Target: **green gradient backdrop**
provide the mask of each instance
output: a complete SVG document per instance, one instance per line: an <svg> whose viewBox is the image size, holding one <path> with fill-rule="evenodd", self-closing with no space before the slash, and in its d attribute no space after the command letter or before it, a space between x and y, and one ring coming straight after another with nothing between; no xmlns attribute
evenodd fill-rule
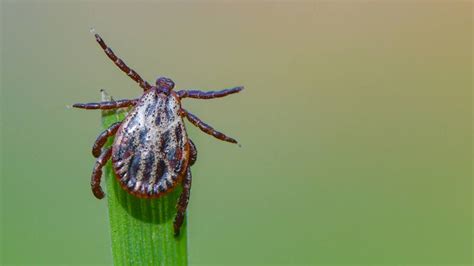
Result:
<svg viewBox="0 0 474 266"><path fill-rule="evenodd" d="M471 181L472 3L395 2L389 3L362 2L266 3L142 3L85 2L79 3L2 1L1 12L2 30L1 135L2 262L6 264L44 263L111 264L106 202L93 199L89 187L89 178L93 163L90 148L100 129L98 112L65 109L67 104L97 100L102 87L117 98L130 98L140 94L138 87L115 67L100 50L88 30L93 26L125 61L151 82L158 74L174 78L178 88L218 89L241 84L246 86L244 93L219 100L185 100L184 106L212 125L240 141L243 148L217 141L188 125L189 131L199 150L189 211L190 260L192 264L304 263L309 264L471 264L472 186Z"/></svg>

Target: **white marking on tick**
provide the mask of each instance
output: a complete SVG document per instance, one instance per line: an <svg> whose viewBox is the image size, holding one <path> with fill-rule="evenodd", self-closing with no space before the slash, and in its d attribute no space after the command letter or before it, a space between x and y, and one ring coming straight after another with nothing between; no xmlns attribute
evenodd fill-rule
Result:
<svg viewBox="0 0 474 266"><path fill-rule="evenodd" d="M137 172L136 179L138 180L142 180L144 177L145 163L146 162L142 161ZM146 158L146 156L143 157Z"/></svg>
<svg viewBox="0 0 474 266"><path fill-rule="evenodd" d="M173 181L170 174L168 174L165 179L169 181L171 183L173 183Z"/></svg>
<svg viewBox="0 0 474 266"><path fill-rule="evenodd" d="M166 132L168 131L178 123L180 122L180 121L179 117L178 119L176 119L165 128L162 132Z"/></svg>
<svg viewBox="0 0 474 266"><path fill-rule="evenodd" d="M137 191L138 191L140 187L142 182L141 182L139 179L135 185L134 190Z"/></svg>
<svg viewBox="0 0 474 266"><path fill-rule="evenodd" d="M162 179L161 184L162 186L165 191L168 189L167 186L166 181L165 183Z"/></svg>
<svg viewBox="0 0 474 266"><path fill-rule="evenodd" d="M158 162L155 160L152 166L151 173L149 179L149 181L150 185L154 185L156 182L156 173L158 165Z"/></svg>
<svg viewBox="0 0 474 266"><path fill-rule="evenodd" d="M147 192L152 192L153 188L153 184L149 184L147 188Z"/></svg>

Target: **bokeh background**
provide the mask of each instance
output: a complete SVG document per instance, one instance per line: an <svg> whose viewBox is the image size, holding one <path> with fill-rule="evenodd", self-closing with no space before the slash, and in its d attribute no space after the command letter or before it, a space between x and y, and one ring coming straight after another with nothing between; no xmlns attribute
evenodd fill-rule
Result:
<svg viewBox="0 0 474 266"><path fill-rule="evenodd" d="M218 100L185 100L184 106L216 128L239 140L242 148L213 139L188 124L189 133L198 147L199 157L193 171L194 178L189 211L189 254L191 264L218 264L409 265L471 265L472 243L472 28L473 4L469 1L414 1L256 2L162 2L142 1L135 3L104 1L1 1L1 188L1 264L112 264L106 202L96 200L90 193L89 178L94 161L89 150L100 129L99 112L67 109L66 104L99 100L99 89L105 89L117 99L136 97L141 89L110 62L89 33L89 27L95 27L115 52L150 82L160 75L172 77L179 88L219 89L239 85L247 87L242 93Z"/></svg>

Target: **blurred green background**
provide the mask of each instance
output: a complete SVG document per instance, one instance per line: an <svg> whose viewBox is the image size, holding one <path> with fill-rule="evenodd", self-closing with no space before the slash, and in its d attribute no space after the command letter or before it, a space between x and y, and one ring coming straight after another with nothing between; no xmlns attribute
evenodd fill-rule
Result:
<svg viewBox="0 0 474 266"><path fill-rule="evenodd" d="M241 148L214 139L188 124L188 132L198 147L199 157L193 171L194 178L189 211L189 254L191 264L329 264L392 265L433 264L442 265L471 264L472 244L472 126L472 3L468 1L438 2L370 2L364 1L288 3L267 2L199 3L194 2L164 3L145 1L136 4L92 1L70 3L55 1L3 1L1 5L1 142L1 224L2 264L112 264L106 202L96 200L90 192L89 179L93 164L90 148L100 130L100 112L65 109L72 103L99 100L99 89L105 89L117 99L136 97L142 90L111 63L88 32L94 26L116 53L151 83L160 75L171 77L179 88L219 89L239 85L247 87L242 93L217 100L185 100L183 105L205 121L242 142Z"/></svg>

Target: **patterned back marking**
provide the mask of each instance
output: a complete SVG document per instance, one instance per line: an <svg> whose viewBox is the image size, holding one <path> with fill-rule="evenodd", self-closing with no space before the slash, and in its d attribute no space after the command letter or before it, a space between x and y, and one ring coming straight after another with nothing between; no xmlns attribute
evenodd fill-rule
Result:
<svg viewBox="0 0 474 266"><path fill-rule="evenodd" d="M116 136L113 146L112 159L115 171L123 187L134 194L146 197L156 197L174 187L177 183L184 166L188 163L189 150L186 146L188 141L183 121L178 114L180 107L180 102L174 94L167 96L163 94L157 94L153 89L143 95L136 106L125 119Z"/></svg>

